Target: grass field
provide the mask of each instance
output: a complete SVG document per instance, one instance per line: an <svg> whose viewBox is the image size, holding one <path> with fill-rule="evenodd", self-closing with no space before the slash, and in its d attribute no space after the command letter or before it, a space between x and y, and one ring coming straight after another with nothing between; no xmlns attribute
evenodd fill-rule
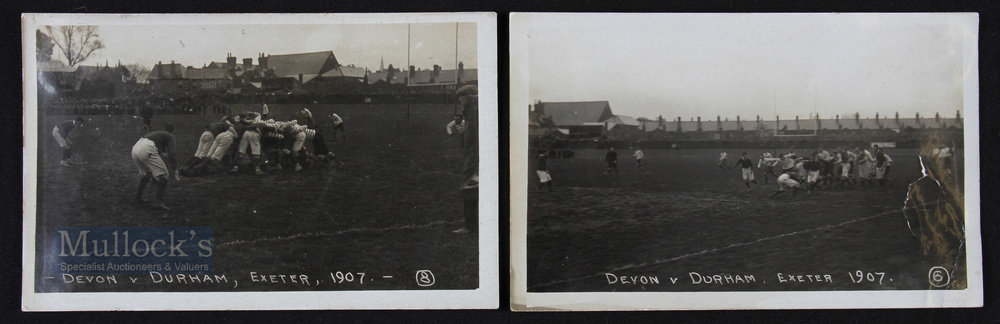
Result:
<svg viewBox="0 0 1000 324"><path fill-rule="evenodd" d="M473 289L478 287L478 235L450 233L463 225L458 190L462 157L457 138L447 137L443 126L453 118L453 105L413 105L408 115L406 105L308 105L326 136L329 147L346 165L339 168L316 166L297 172L286 170L262 176L216 174L171 181L164 200L173 210L159 211L131 202L138 184L138 173L130 157L131 148L143 133L140 119L129 116L85 116L88 120L75 139L74 156L88 163L67 168L58 165L62 153L50 134L54 125L73 116L40 116L39 141L36 291L212 291L421 289ZM214 273L227 275L229 284L171 284L146 282L112 285L62 283L57 273L42 273L54 252L44 247L56 244L55 227L212 227L214 232ZM153 128L160 129L166 122L174 122L180 164L192 156L205 124L222 116L166 115L153 117ZM366 273L366 280L333 284L330 279L319 285L266 284L251 282L250 273L265 274L305 275L314 279L328 279L336 272ZM332 141L330 120L323 116L334 110L345 120L347 141ZM287 120L303 105L271 105L272 119ZM418 286L413 275L418 270L432 270L437 283L428 287ZM236 105L233 112L261 107Z"/></svg>
<svg viewBox="0 0 1000 324"><path fill-rule="evenodd" d="M935 264L922 253L921 246L908 227L903 210L909 184L922 176L916 150L890 149L886 152L893 158L892 185L885 188L830 189L792 197L790 191L768 200L777 187L772 176L765 186L761 172L755 173L761 185L746 191L739 168L723 172L716 166L720 150L645 150L644 168L636 169L631 150L619 150L619 174L605 175L604 150L577 150L574 158L547 160L556 192L535 189L534 161L529 162L527 246L528 291L533 292L588 291L742 291L929 289L928 272ZM729 164L734 163L743 150L729 149ZM754 161L764 150L746 150ZM726 276L753 280L730 280ZM788 281L789 275L801 280ZM957 272L951 276L965 276Z"/></svg>

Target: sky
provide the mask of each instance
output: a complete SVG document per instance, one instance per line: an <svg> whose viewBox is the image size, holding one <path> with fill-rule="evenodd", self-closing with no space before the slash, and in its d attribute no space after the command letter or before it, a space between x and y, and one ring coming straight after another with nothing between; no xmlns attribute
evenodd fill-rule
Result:
<svg viewBox="0 0 1000 324"><path fill-rule="evenodd" d="M232 53L241 65L243 58L252 58L257 65L258 53L281 54L332 51L341 64L368 68L373 71L378 70L383 57L386 65L405 69L409 54L409 62L418 68L429 69L436 63L444 69L454 69L456 65L456 33L458 53L457 58L467 68L477 68L476 23L415 23L411 24L343 24L329 25L307 24L267 25L100 25L98 32L106 46L80 65L115 64L120 60L122 64L137 63L151 68L155 63L175 61L188 66L200 67L213 61L226 62L227 53Z"/></svg>
<svg viewBox="0 0 1000 324"><path fill-rule="evenodd" d="M963 104L963 26L938 20L890 19L874 15L782 15L736 14L732 15L566 15L535 17L529 30L529 97L530 101L608 101L615 114L640 117L690 120L699 117L713 121L717 116L734 121L738 114L743 119L772 119L778 114L782 119L805 118L818 114L822 118L860 114L862 119L879 113L884 117L899 113L901 118L912 118L916 113L931 117L938 111L945 117L953 117Z"/></svg>

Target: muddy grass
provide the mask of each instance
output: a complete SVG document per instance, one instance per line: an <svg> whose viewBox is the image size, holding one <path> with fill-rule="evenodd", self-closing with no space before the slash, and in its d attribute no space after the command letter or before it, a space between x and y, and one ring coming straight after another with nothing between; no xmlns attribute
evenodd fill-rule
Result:
<svg viewBox="0 0 1000 324"><path fill-rule="evenodd" d="M340 168L317 166L298 172L286 170L262 176L216 174L171 182L165 198L172 211L158 211L130 202L137 187L137 172L129 154L132 146L142 134L141 120L128 116L85 116L90 120L77 137L74 155L88 163L67 168L59 166L60 150L50 135L53 125L72 116L43 116L39 132L38 198L38 291L208 291L416 289L470 289L478 287L478 238L474 235L458 235L450 233L463 225L457 188L461 181L461 154L457 138L448 138L443 127L453 117L453 105L413 105L407 122L406 106L309 105L326 135L329 146L347 166ZM144 275L133 285L62 284L58 272L45 271L54 252L44 249L56 240L55 227L212 227L214 232L214 273L227 276L227 284L180 284L154 283ZM222 116L167 115L154 117L154 129L168 122L175 123L180 163L192 156L205 124ZM254 283L249 272L260 274L304 275L322 282L318 285ZM322 116L333 110L346 120L347 140L333 142L329 120ZM420 270L432 270L436 280L433 286L418 286L413 274ZM333 283L337 272L366 273L365 281ZM302 106L270 106L274 119L285 119Z"/></svg>
<svg viewBox="0 0 1000 324"><path fill-rule="evenodd" d="M891 187L837 188L792 197L790 191L771 199L766 198L776 190L773 176L765 186L761 172L756 173L760 184L747 191L738 169L723 171L717 167L718 150L646 150L645 167L637 170L631 157L620 158L619 174L604 175L603 151L579 151L573 159L549 159L550 172L555 180L555 192L539 191L534 186L538 179L531 179L528 204L528 291L536 292L579 291L745 291L929 289L928 272L935 264L922 254L920 244L911 232L902 211L908 184L921 176L915 150L888 150L894 161ZM734 163L740 151L730 150L730 163ZM750 156L757 157L761 151L749 151ZM632 151L621 151L620 156L630 155Z"/></svg>

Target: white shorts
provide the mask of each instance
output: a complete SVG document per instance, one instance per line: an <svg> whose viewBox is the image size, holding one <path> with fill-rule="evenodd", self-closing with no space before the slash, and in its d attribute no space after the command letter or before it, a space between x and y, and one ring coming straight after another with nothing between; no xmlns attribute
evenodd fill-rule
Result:
<svg viewBox="0 0 1000 324"><path fill-rule="evenodd" d="M541 183L545 183L551 181L552 179L548 171L537 170L536 172L539 178Z"/></svg>
<svg viewBox="0 0 1000 324"><path fill-rule="evenodd" d="M872 165L869 161L865 163L859 163L858 172L858 177L862 179L867 179L871 177L872 169Z"/></svg>
<svg viewBox="0 0 1000 324"><path fill-rule="evenodd" d="M754 179L754 173L752 169L748 168L743 168L742 171L743 180L748 181L753 181Z"/></svg>
<svg viewBox="0 0 1000 324"><path fill-rule="evenodd" d="M227 131L226 132L220 133L215 139L209 151L208 156L215 160L221 160L225 155L234 141L235 134L233 132Z"/></svg>
<svg viewBox="0 0 1000 324"><path fill-rule="evenodd" d="M210 131L204 131L199 140L199 144L197 148L194 156L200 158L209 157L209 152L213 143L215 138Z"/></svg>
<svg viewBox="0 0 1000 324"><path fill-rule="evenodd" d="M876 175L875 178L880 180L885 179L885 175L886 167L884 166L882 167L876 167L875 170Z"/></svg>
<svg viewBox="0 0 1000 324"><path fill-rule="evenodd" d="M820 171L808 171L807 174L807 182L812 183L817 182L819 178L820 174Z"/></svg>
<svg viewBox="0 0 1000 324"><path fill-rule="evenodd" d="M53 136L56 140L60 147L64 149L69 148L70 145L66 139L62 137L61 133L59 131L58 127L54 127L53 130L52 134Z"/></svg>
<svg viewBox="0 0 1000 324"><path fill-rule="evenodd" d="M849 163L842 163L841 166L841 176L845 178L849 177L850 175L851 168L851 164Z"/></svg>
<svg viewBox="0 0 1000 324"><path fill-rule="evenodd" d="M296 139L295 140L293 144L292 149L293 152L297 152L301 150L305 142L307 136L305 132L300 132L294 135Z"/></svg>
<svg viewBox="0 0 1000 324"><path fill-rule="evenodd" d="M800 187L799 183L786 174L782 174L782 175L778 177L777 181L779 186L779 190L783 191L789 188Z"/></svg>
<svg viewBox="0 0 1000 324"><path fill-rule="evenodd" d="M155 144L152 140L145 138L141 138L132 148L131 156L139 171L140 175L145 176L150 175L154 177L165 177L168 173L167 167L161 158Z"/></svg>
<svg viewBox="0 0 1000 324"><path fill-rule="evenodd" d="M260 134L256 132L252 131L246 131L243 135L240 142L239 147L239 152L246 155L248 146L252 155L260 155Z"/></svg>

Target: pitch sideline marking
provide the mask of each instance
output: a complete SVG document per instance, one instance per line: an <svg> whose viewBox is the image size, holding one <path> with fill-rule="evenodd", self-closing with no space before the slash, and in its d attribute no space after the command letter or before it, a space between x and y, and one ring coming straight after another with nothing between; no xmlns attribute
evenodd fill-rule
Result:
<svg viewBox="0 0 1000 324"><path fill-rule="evenodd" d="M326 232L309 232L296 234L288 236L283 236L267 238L262 238L251 240L238 240L219 244L218 247L249 244L264 242L270 242L285 241L306 238L310 238L339 235L343 234L361 232L382 232L398 230L426 228L444 224L459 223L459 221L437 221L424 224L415 224L377 228L363 227L346 229L330 233Z"/></svg>
<svg viewBox="0 0 1000 324"><path fill-rule="evenodd" d="M911 207L899 210L895 210L857 219L851 220L836 224L822 226L817 228L810 229L782 234L753 241L740 243L735 243L725 246L682 255L666 259L657 260L638 264L632 264L612 269L601 273L574 278L558 280L529 287L536 288L571 282L604 275L609 272L616 272L631 269L672 262L691 257L698 256L721 251L750 245L766 241L818 231L846 225L876 218L911 209L914 209L918 207ZM932 204L920 206L925 207Z"/></svg>

